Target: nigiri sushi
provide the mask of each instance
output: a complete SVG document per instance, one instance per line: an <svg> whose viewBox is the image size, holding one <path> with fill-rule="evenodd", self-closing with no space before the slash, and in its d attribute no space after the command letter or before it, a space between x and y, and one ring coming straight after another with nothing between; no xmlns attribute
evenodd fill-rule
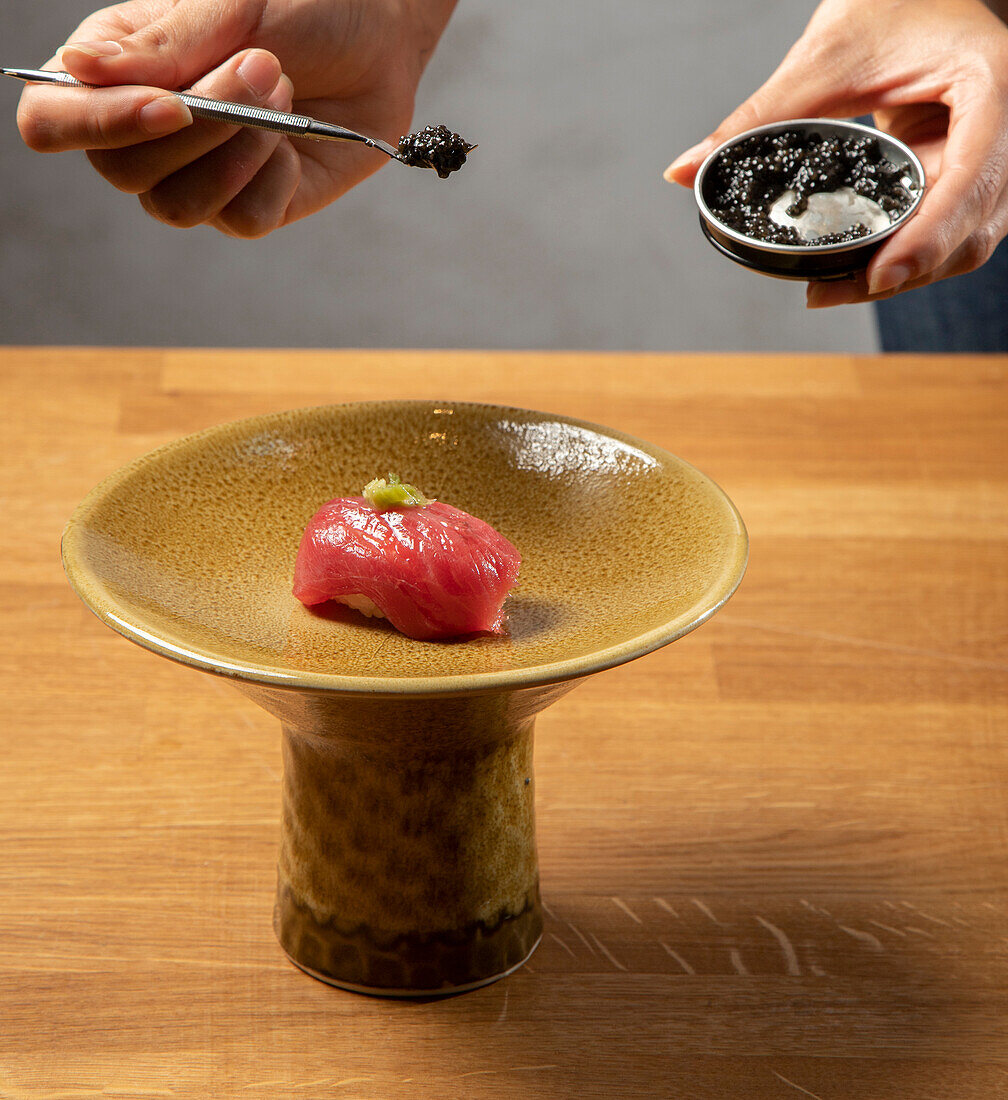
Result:
<svg viewBox="0 0 1008 1100"><path fill-rule="evenodd" d="M392 475L367 484L363 496L336 498L323 505L305 527L295 562L293 595L307 607L335 599L369 615L381 615L405 635L422 640L453 637L478 632L504 633L504 601L517 580L521 558L513 544L483 521L448 504L427 498Z"/></svg>

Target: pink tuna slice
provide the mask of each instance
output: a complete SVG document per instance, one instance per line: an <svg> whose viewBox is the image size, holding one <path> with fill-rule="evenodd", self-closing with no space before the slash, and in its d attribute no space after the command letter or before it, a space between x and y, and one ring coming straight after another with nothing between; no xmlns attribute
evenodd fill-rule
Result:
<svg viewBox="0 0 1008 1100"><path fill-rule="evenodd" d="M437 500L422 506L375 509L363 496L333 499L321 507L305 529L296 558L293 595L308 607L332 599L353 603L353 596L363 596L370 600L399 631L415 639L445 638L477 632L504 633L502 604L517 579L521 558L516 548L486 522Z"/></svg>

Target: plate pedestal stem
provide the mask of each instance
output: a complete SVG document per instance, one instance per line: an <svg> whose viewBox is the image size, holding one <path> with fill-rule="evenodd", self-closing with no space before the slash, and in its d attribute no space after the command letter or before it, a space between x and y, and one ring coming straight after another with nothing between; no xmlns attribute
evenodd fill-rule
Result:
<svg viewBox="0 0 1008 1100"><path fill-rule="evenodd" d="M271 695L267 709L282 713L284 770L282 827L274 924L280 943L294 962L320 979L355 990L395 996L429 996L483 985L519 966L533 950L542 933L534 816L533 737L535 713L573 684L531 690L422 698L301 697L259 689Z"/></svg>

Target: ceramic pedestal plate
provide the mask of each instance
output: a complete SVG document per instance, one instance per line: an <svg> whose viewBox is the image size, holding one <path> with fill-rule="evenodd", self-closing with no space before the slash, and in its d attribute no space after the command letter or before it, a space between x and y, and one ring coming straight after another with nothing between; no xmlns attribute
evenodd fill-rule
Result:
<svg viewBox="0 0 1008 1100"><path fill-rule="evenodd" d="M429 996L472 989L507 974L530 956L543 932L534 824L533 728L536 715L586 676L644 654L694 629L728 599L743 574L748 543L739 515L723 492L699 472L664 450L598 426L525 410L444 402L382 402L299 410L224 425L160 448L113 475L89 494L67 525L62 550L69 582L93 611L122 635L164 656L231 679L242 692L280 719L283 732L283 810L274 926L283 949L299 967L320 979L355 991L402 996ZM309 612L290 595L293 562L302 528L321 503L337 495L356 495L367 481L392 469L434 496L488 520L520 549L523 559L519 585L508 601L508 634L440 642L417 642L337 604Z"/></svg>

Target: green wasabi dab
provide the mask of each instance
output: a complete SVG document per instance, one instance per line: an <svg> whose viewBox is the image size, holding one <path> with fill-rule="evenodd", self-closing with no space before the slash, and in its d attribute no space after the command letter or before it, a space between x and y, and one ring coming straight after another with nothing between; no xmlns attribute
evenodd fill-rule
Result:
<svg viewBox="0 0 1008 1100"><path fill-rule="evenodd" d="M367 501L376 509L383 509L393 507L420 507L433 502L412 485L402 482L398 475L390 472L387 479L383 478L372 479L364 488L363 494Z"/></svg>

